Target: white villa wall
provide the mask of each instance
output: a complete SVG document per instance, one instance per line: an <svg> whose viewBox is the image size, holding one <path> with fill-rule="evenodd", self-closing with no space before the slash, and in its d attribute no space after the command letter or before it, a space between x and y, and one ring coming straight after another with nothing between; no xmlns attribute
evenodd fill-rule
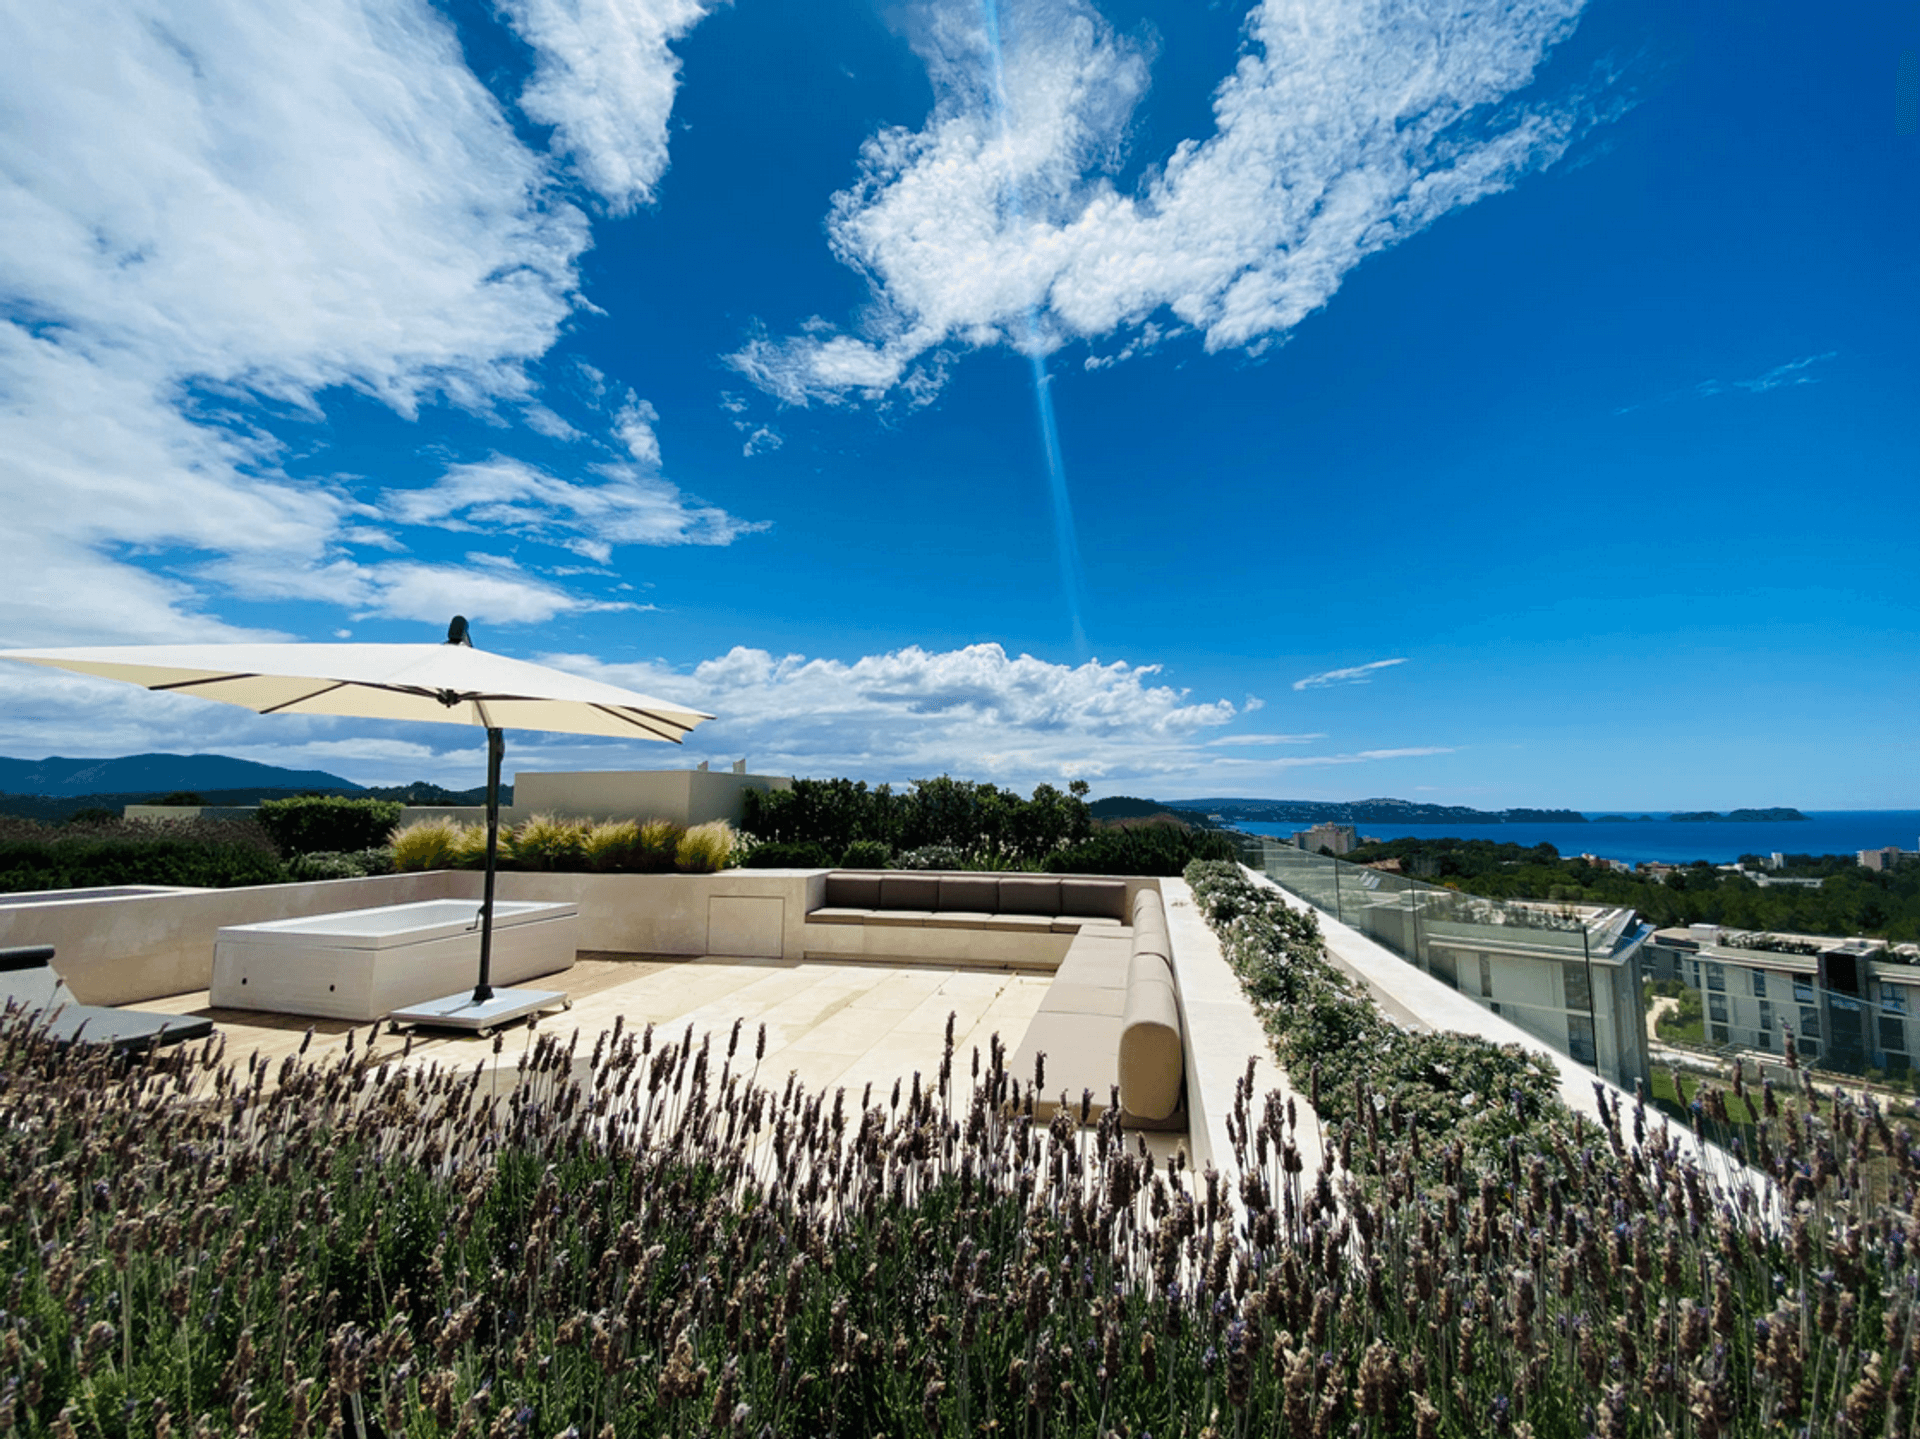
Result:
<svg viewBox="0 0 1920 1439"><path fill-rule="evenodd" d="M676 771L569 772L561 773L519 772L514 777L514 814L522 816L538 813L577 817L664 818L690 825L719 820L740 824L746 790L790 790L793 781L789 777L680 770Z"/></svg>

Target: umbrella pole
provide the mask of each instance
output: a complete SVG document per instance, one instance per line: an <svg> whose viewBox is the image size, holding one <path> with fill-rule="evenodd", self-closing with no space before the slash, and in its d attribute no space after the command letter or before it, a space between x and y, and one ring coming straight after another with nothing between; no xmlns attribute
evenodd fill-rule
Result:
<svg viewBox="0 0 1920 1439"><path fill-rule="evenodd" d="M505 737L499 728L488 727L487 835L484 889L481 919L479 976L473 999L474 1003L481 1004L493 999L494 991L490 983L490 954L493 923L499 825L499 787Z"/></svg>

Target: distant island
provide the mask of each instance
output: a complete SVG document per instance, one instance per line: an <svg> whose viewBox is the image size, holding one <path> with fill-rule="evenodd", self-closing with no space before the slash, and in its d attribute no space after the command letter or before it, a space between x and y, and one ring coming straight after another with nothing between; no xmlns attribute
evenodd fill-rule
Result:
<svg viewBox="0 0 1920 1439"><path fill-rule="evenodd" d="M1215 815L1225 821L1281 823L1288 822L1323 823L1496 825L1510 823L1586 824L1587 817L1578 810L1524 808L1484 811L1464 806L1440 805L1386 798L1375 798L1350 802L1325 802L1234 798L1206 798L1178 801L1179 808Z"/></svg>
<svg viewBox="0 0 1920 1439"><path fill-rule="evenodd" d="M1773 807L1761 809L1737 809L1724 814L1716 812L1677 812L1668 816L1670 820L1676 822L1768 823L1775 822L1810 822L1808 816L1791 807Z"/></svg>

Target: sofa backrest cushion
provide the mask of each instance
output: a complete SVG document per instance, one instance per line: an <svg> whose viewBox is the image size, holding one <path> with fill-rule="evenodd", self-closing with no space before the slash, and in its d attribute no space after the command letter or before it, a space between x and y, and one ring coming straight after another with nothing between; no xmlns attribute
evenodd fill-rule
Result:
<svg viewBox="0 0 1920 1439"><path fill-rule="evenodd" d="M999 877L997 913L1053 916L1061 913L1061 881L1049 876Z"/></svg>
<svg viewBox="0 0 1920 1439"><path fill-rule="evenodd" d="M934 911L939 904L940 876L930 873L887 873L881 877L880 909Z"/></svg>
<svg viewBox="0 0 1920 1439"><path fill-rule="evenodd" d="M941 876L938 881L938 911L993 913L998 912L1000 883L997 877L984 875L965 875L961 876Z"/></svg>
<svg viewBox="0 0 1920 1439"><path fill-rule="evenodd" d="M1060 914L1072 916L1126 919L1126 884L1123 880L1063 877L1060 882Z"/></svg>
<svg viewBox="0 0 1920 1439"><path fill-rule="evenodd" d="M830 907L845 908L873 909L880 907L882 876L878 874L867 874L851 872L832 872L826 877L825 904Z"/></svg>

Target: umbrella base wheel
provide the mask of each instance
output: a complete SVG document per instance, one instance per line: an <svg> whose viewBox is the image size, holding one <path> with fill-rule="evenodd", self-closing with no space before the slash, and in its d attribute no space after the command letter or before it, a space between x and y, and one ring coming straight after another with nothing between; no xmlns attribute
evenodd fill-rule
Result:
<svg viewBox="0 0 1920 1439"><path fill-rule="evenodd" d="M389 1015L389 1032L397 1033L406 1028L452 1029L487 1037L512 1022L550 1011L571 1009L571 1001L565 993L552 991L500 988L487 1001L475 1002L470 991L401 1008Z"/></svg>

